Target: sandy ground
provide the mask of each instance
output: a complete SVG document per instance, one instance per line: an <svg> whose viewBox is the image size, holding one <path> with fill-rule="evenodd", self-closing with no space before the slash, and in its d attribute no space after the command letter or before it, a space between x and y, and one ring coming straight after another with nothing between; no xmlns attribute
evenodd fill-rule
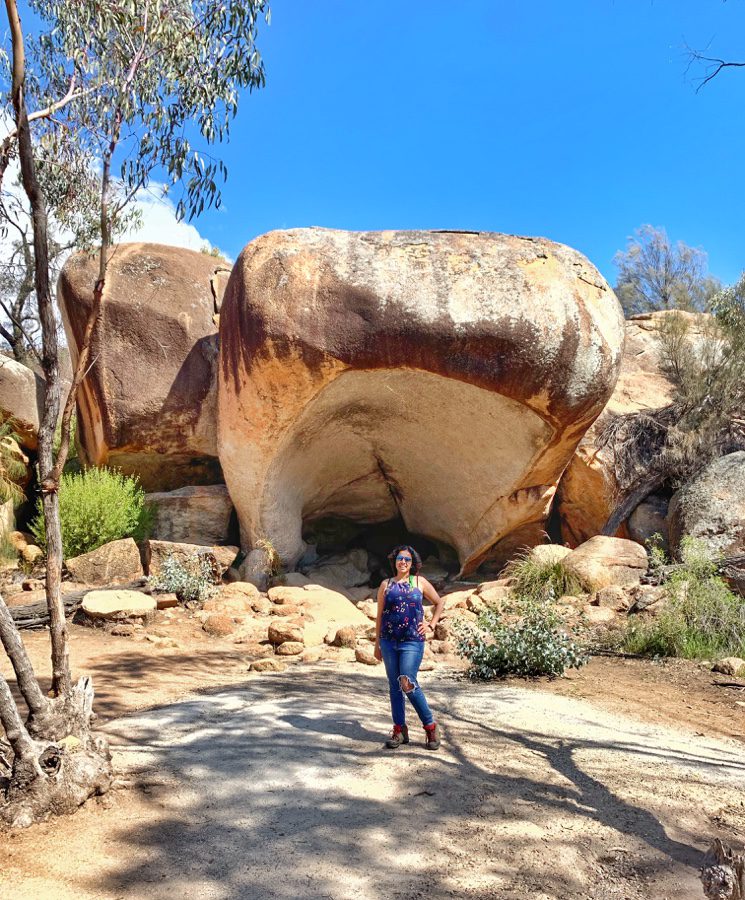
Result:
<svg viewBox="0 0 745 900"><path fill-rule="evenodd" d="M741 691L715 686L719 677L694 664L596 658L585 670L554 682L475 685L443 666L421 678L443 725L443 749L427 753L415 728L413 744L393 753L381 750L381 737L389 725L383 670L342 662L293 666L279 675L247 675L247 655L240 645L209 638L177 614L164 621L180 647L165 649L73 625L71 646L75 669L94 674L102 726L110 738L121 787L69 817L3 836L0 846L0 897L12 900L87 898L335 898L629 898L702 898L697 872L705 848L714 835L741 846L745 835L745 746L739 738L745 716ZM32 657L41 663L49 649L44 632L25 635Z"/></svg>

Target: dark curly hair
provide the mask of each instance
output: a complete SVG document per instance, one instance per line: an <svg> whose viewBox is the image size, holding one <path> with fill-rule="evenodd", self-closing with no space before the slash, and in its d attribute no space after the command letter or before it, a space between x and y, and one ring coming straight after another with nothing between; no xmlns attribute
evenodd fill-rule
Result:
<svg viewBox="0 0 745 900"><path fill-rule="evenodd" d="M396 556L402 551L408 551L412 558L412 562L410 572L415 575L420 572L422 565L421 557L413 547L409 545L399 545L387 556L391 564L392 571L396 574Z"/></svg>

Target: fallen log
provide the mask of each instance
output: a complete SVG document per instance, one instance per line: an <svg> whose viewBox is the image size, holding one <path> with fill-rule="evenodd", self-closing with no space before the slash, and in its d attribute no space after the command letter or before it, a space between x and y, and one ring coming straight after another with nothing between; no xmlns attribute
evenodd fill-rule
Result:
<svg viewBox="0 0 745 900"><path fill-rule="evenodd" d="M9 611L17 628L23 629L43 627L49 624L49 617L46 600L40 600L32 603L10 607ZM67 618L75 614L88 590L81 590L62 596L65 614Z"/></svg>

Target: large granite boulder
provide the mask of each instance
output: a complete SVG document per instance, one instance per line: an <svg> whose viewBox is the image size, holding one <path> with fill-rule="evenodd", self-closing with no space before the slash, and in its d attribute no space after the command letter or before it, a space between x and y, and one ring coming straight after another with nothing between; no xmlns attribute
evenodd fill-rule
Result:
<svg viewBox="0 0 745 900"><path fill-rule="evenodd" d="M188 486L168 492L147 493L146 499L154 508L154 518L151 537L156 540L204 545L225 543L229 538L229 528L233 506L225 485L211 485Z"/></svg>
<svg viewBox="0 0 745 900"><path fill-rule="evenodd" d="M352 233L313 228L269 233L247 245L234 268L223 301L220 334L218 445L227 485L238 513L244 550L263 537L272 543L285 565L292 567L303 552L302 523L333 515L368 524L402 517L408 529L454 547L464 573L489 560L505 560L516 546L540 542L557 481L580 439L612 394L621 359L624 321L612 291L588 261L573 249L544 240L485 233L423 232Z"/></svg>
<svg viewBox="0 0 745 900"><path fill-rule="evenodd" d="M572 546L577 546L600 532L613 509L616 484L607 452L597 447L596 441L611 417L647 409L652 410L668 405L673 400L673 386L660 370L658 331L661 321L671 315L682 315L689 320L689 337L695 341L700 334L705 317L689 313L663 311L636 315L625 323L625 346L620 373L615 389L605 409L583 437L560 482L556 499L563 540ZM632 533L625 524L618 530L617 536L627 538L639 535L645 529L635 521ZM664 504L663 498L655 497L650 500L659 510Z"/></svg>
<svg viewBox="0 0 745 900"><path fill-rule="evenodd" d="M679 557L682 538L688 535L704 542L714 556L731 557L745 555L745 451L739 451L717 459L704 468L700 473L674 494L670 504L669 519L671 548L675 556ZM730 584L745 596L745 564L728 573Z"/></svg>
<svg viewBox="0 0 745 900"><path fill-rule="evenodd" d="M43 409L43 379L28 367L8 357L0 356L0 418L13 420L15 430L19 437L21 445L27 449L33 450L37 449L40 414Z"/></svg>
<svg viewBox="0 0 745 900"><path fill-rule="evenodd" d="M128 474L138 474L147 491L171 490L189 484L209 484L222 481L216 447L216 394L217 327L221 297L228 270L211 256L184 249L154 244L133 243L117 246L109 266L101 317L93 339L92 356L94 362L78 398L78 436L84 458L91 464L116 466ZM58 290L60 308L70 348L75 361L97 279L97 261L80 252L69 259L60 276Z"/></svg>

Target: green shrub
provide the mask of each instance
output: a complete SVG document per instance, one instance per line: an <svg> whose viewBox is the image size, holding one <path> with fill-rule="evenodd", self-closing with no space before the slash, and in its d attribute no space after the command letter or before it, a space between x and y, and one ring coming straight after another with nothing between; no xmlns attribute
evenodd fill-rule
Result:
<svg viewBox="0 0 745 900"><path fill-rule="evenodd" d="M455 619L456 652L471 663L468 675L473 679L489 680L511 674L528 677L547 675L553 677L561 675L568 668L580 668L586 661L582 649L568 632L564 621L556 610L551 596L541 600L530 597L515 600L505 611L510 618L506 620L503 613L493 608L483 611L476 623Z"/></svg>
<svg viewBox="0 0 745 900"><path fill-rule="evenodd" d="M581 586L576 577L567 572L561 561L543 561L535 558L528 552L515 558L509 565L504 574L512 578L512 592L517 597L540 599L547 596L559 597L565 595L572 595L583 592Z"/></svg>
<svg viewBox="0 0 745 900"><path fill-rule="evenodd" d="M626 651L646 655L669 656L693 659L730 655L745 656L745 599L734 594L717 574L716 562L702 541L685 537L681 548L682 564L674 568L665 581L664 606L655 618L635 618L629 621L622 645Z"/></svg>
<svg viewBox="0 0 745 900"><path fill-rule="evenodd" d="M196 553L181 559L171 554L167 555L163 562L161 572L157 575L151 576L148 580L153 589L160 592L175 593L180 601L185 603L194 602L203 602L214 594L215 574L211 561L203 554Z"/></svg>
<svg viewBox="0 0 745 900"><path fill-rule="evenodd" d="M89 468L80 473L66 473L62 475L59 492L63 555L67 559L95 549L111 541L127 537L142 540L147 536L152 524L153 512L145 500L145 494L137 479L106 468ZM29 527L40 547L46 549L46 539L40 498L37 504L37 516Z"/></svg>

